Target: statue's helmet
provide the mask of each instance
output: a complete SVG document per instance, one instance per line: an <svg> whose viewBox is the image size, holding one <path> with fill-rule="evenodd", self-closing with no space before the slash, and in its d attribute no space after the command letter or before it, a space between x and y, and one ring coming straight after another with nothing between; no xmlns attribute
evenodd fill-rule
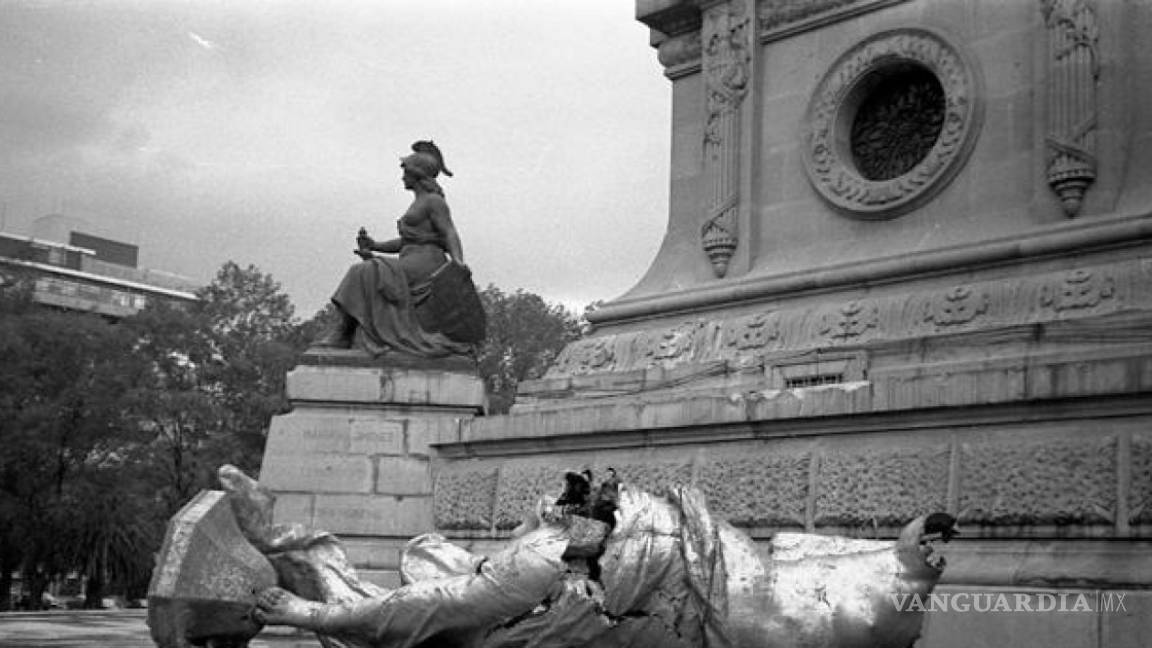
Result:
<svg viewBox="0 0 1152 648"><path fill-rule="evenodd" d="M435 179L441 172L450 177L454 174L445 167L442 153L432 140L420 140L412 144L413 153L402 158L402 166L416 174L426 178Z"/></svg>

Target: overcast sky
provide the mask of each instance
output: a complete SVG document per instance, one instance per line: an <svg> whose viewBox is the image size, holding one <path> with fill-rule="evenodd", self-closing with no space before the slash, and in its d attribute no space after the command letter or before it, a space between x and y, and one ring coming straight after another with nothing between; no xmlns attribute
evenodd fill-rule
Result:
<svg viewBox="0 0 1152 648"><path fill-rule="evenodd" d="M0 203L5 231L35 235L34 219L53 212L81 219L78 229L140 245L142 265L208 281L224 260L255 264L281 281L303 318L322 306L350 262L356 229L364 224L376 238L388 238L412 196L401 188L398 159L415 139L433 138L456 176L443 182L477 284L525 289L574 307L617 296L639 280L662 238L667 215L670 90L630 0L314 0L310 2L123 0L0 0Z"/></svg>

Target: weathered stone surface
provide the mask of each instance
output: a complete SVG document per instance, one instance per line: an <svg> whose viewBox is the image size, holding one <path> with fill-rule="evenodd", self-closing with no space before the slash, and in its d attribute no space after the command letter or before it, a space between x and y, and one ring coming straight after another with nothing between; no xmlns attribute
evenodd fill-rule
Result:
<svg viewBox="0 0 1152 648"><path fill-rule="evenodd" d="M316 494L313 523L316 529L330 530L338 534L408 537L432 531L431 498L418 496L400 497L385 495L346 495Z"/></svg>
<svg viewBox="0 0 1152 648"><path fill-rule="evenodd" d="M1102 600L1107 600L1110 604L1107 610L1101 606L1100 615L1101 624L1100 637L1100 646L1108 648L1146 648L1152 645L1152 592L1135 590L1112 590L1101 592ZM1116 604L1122 602L1122 607Z"/></svg>
<svg viewBox="0 0 1152 648"><path fill-rule="evenodd" d="M429 461L422 458L394 457L381 457L377 461L375 492L379 494L410 495L415 494L424 495L431 494L432 486Z"/></svg>
<svg viewBox="0 0 1152 648"><path fill-rule="evenodd" d="M328 454L296 454L290 455L266 454L260 477L260 484L274 491L294 491L338 493L370 493L373 488L373 468L371 459L363 456Z"/></svg>
<svg viewBox="0 0 1152 648"><path fill-rule="evenodd" d="M1131 449L1131 464L1129 498L1130 524L1152 524L1152 436L1140 435L1133 439Z"/></svg>
<svg viewBox="0 0 1152 648"><path fill-rule="evenodd" d="M460 430L462 422L467 419L448 416L434 416L413 417L408 420L406 433L408 454L430 456L433 452L431 446L435 444L455 442L460 440Z"/></svg>
<svg viewBox="0 0 1152 648"><path fill-rule="evenodd" d="M676 485L687 486L692 483L692 464L688 461L675 461L654 460L647 462L620 461L622 462L602 461L591 467L596 483L606 476L608 467L614 469L620 481L650 492L658 494L666 492L668 488Z"/></svg>
<svg viewBox="0 0 1152 648"><path fill-rule="evenodd" d="M1095 603L1095 592L1091 590L1023 590L1008 588L978 588L942 585L936 588L934 595L948 595L951 605L958 601L968 609L929 612L926 616L921 637L915 645L924 648L971 648L975 646L1064 646L1082 648L1097 648L1099 616L1093 612L1071 611L1080 594ZM1040 596L1051 597L1059 605L1061 595L1065 595L1066 611L1036 612L1017 612L991 611L1002 593L1010 606L1015 606L1017 594L1023 597L1022 604L1036 610L1041 603Z"/></svg>
<svg viewBox="0 0 1152 648"><path fill-rule="evenodd" d="M949 452L946 446L935 445L926 447L854 452L842 451L828 453L820 457L815 509L815 524L839 526L900 526L919 515L945 510L949 477Z"/></svg>
<svg viewBox="0 0 1152 648"><path fill-rule="evenodd" d="M436 476L434 492L434 515L436 528L446 530L488 530L492 527L497 485L497 473L495 468L443 471Z"/></svg>
<svg viewBox="0 0 1152 648"><path fill-rule="evenodd" d="M711 458L700 467L697 485L707 497L710 509L730 522L742 526L804 526L809 480L810 455L806 453L786 454L770 452L762 447L745 455Z"/></svg>
<svg viewBox="0 0 1152 648"><path fill-rule="evenodd" d="M357 538L342 538L341 543L351 564L358 569L398 570L400 562L400 553L408 540L394 540L359 537Z"/></svg>
<svg viewBox="0 0 1152 648"><path fill-rule="evenodd" d="M255 603L254 592L276 585L276 575L271 564L241 535L226 495L223 491L202 491L170 520L149 588L149 624L153 638L161 648L180 648L187 645L186 641L202 641L211 637L244 640L256 635L260 628L247 614Z"/></svg>
<svg viewBox="0 0 1152 648"><path fill-rule="evenodd" d="M314 494L282 493L276 496L273 512L273 524L286 524L299 523L310 527L313 521L314 499Z"/></svg>
<svg viewBox="0 0 1152 648"><path fill-rule="evenodd" d="M399 455L403 453L404 433L404 422L399 419L393 419L383 420L378 417L351 417L349 424L349 438L348 453L355 455Z"/></svg>
<svg viewBox="0 0 1152 648"><path fill-rule="evenodd" d="M575 466L564 466L557 463L550 464L512 465L503 467L500 472L496 498L495 527L501 530L509 530L514 528L533 510L539 498L546 493L559 496L563 488L563 471Z"/></svg>
<svg viewBox="0 0 1152 648"><path fill-rule="evenodd" d="M368 403L421 405L481 409L484 404L484 384L475 374L409 369L300 365L287 375L287 390L289 398L295 401L318 401L334 403Z"/></svg>
<svg viewBox="0 0 1152 648"><path fill-rule="evenodd" d="M1079 525L1109 524L1114 521L1116 506L1116 453L1114 437L1090 438L1080 440L1056 440L1025 442L1002 442L964 443L960 463L960 522L992 525Z"/></svg>

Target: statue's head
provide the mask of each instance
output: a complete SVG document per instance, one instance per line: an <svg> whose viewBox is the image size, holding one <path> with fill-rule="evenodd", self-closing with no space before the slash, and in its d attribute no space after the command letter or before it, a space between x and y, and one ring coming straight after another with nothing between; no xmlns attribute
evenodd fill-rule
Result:
<svg viewBox="0 0 1152 648"><path fill-rule="evenodd" d="M435 179L442 173L451 178L452 174L445 166L442 153L432 140L422 140L415 142L412 146L413 153L401 158L401 166L404 171L405 188L412 189L420 185L427 190L439 193L443 193Z"/></svg>

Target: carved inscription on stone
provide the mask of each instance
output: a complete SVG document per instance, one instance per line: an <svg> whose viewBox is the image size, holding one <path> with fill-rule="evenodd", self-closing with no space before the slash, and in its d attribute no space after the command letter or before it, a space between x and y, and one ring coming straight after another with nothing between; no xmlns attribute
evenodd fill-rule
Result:
<svg viewBox="0 0 1152 648"><path fill-rule="evenodd" d="M1109 524L1114 521L1116 506L1116 460L1115 439L1108 437L1103 439L1069 440L1026 443L994 442L964 444L961 460L960 491L961 522L989 525L1077 525Z"/></svg>

